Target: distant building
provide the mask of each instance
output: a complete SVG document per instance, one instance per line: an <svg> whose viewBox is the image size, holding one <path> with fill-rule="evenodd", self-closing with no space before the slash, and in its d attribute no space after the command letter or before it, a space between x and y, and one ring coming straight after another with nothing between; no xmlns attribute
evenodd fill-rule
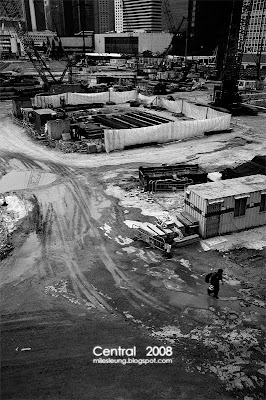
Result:
<svg viewBox="0 0 266 400"><path fill-rule="evenodd" d="M251 53L255 54L259 52L266 53L266 4L265 0L253 0L251 15L249 25L247 36L245 44L245 53Z"/></svg>
<svg viewBox="0 0 266 400"><path fill-rule="evenodd" d="M94 0L45 0L45 13L46 25L48 29L55 31L61 36L67 35L71 36L81 31L94 31L94 17L95 9Z"/></svg>
<svg viewBox="0 0 266 400"><path fill-rule="evenodd" d="M188 50L190 55L209 55L213 54L216 48L225 49L227 41L231 15L234 0L189 0L188 21Z"/></svg>
<svg viewBox="0 0 266 400"><path fill-rule="evenodd" d="M123 31L123 5L122 0L114 0L114 6L115 24L115 31L118 33L122 33Z"/></svg>
<svg viewBox="0 0 266 400"><path fill-rule="evenodd" d="M149 32L162 31L162 4L161 0L115 0L115 29L119 32L127 32L140 30Z"/></svg>
<svg viewBox="0 0 266 400"><path fill-rule="evenodd" d="M95 33L104 33L110 31L114 31L115 27L115 19L114 0L96 0L95 3L95 11L94 13L95 27L94 29Z"/></svg>
<svg viewBox="0 0 266 400"><path fill-rule="evenodd" d="M147 50L151 51L153 53L162 53L168 47L170 43L172 38L172 34L168 33L160 32L136 32L128 33L117 33L95 34L95 52L100 53L111 53L134 54L140 54Z"/></svg>

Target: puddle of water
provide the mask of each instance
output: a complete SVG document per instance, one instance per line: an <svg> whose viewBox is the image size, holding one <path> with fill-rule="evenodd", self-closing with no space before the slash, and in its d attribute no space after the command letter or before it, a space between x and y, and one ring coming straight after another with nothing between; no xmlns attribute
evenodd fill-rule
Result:
<svg viewBox="0 0 266 400"><path fill-rule="evenodd" d="M51 183L56 180L57 176L51 173L46 173L34 171L13 171L3 176L0 180L0 192L4 193L9 191L25 189L30 189L35 187L47 185Z"/></svg>
<svg viewBox="0 0 266 400"><path fill-rule="evenodd" d="M19 279L23 276L29 275L34 273L34 266L39 264L38 262L41 258L41 245L36 233L30 233L23 245L16 255L16 260L11 268L5 276L4 275L1 283L13 282L15 280Z"/></svg>
<svg viewBox="0 0 266 400"><path fill-rule="evenodd" d="M178 307L183 309L187 307L196 308L209 309L209 307L215 307L215 308L219 307L226 306L236 311L256 311L261 313L265 311L259 307L252 305L246 308L241 307L239 301L234 301L230 299L222 298L217 300L206 294L200 294L196 295L184 292L178 292L170 291L169 300L170 304Z"/></svg>
<svg viewBox="0 0 266 400"><path fill-rule="evenodd" d="M94 198L90 199L92 200L90 204L90 210L92 218L96 219L94 220L98 220L101 218L103 210L111 207L111 201L107 199L101 202L96 202Z"/></svg>
<svg viewBox="0 0 266 400"><path fill-rule="evenodd" d="M203 294L196 295L184 292L172 292L171 290L170 297L170 304L182 308L190 307L207 309L214 304L214 301L218 302L217 301L206 295L201 295Z"/></svg>

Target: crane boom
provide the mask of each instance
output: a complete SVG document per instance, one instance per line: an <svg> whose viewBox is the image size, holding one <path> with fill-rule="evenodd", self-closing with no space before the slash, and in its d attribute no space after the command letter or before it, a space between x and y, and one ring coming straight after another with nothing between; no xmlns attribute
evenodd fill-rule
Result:
<svg viewBox="0 0 266 400"><path fill-rule="evenodd" d="M48 88L49 82L46 74L47 72L54 82L56 82L55 78L37 50L35 49L33 40L27 31L25 22L21 16L20 13L14 0L3 0L3 3L2 3L4 11L9 20L12 21L13 26L16 33L18 37L25 52L34 66L40 77L44 83Z"/></svg>
<svg viewBox="0 0 266 400"><path fill-rule="evenodd" d="M168 21L168 26L171 33L174 33L176 31L176 27L174 22L173 17L170 6L169 1L170 0L163 0L162 5L164 9L164 14L165 14Z"/></svg>
<svg viewBox="0 0 266 400"><path fill-rule="evenodd" d="M50 88L49 87L51 83L48 79L49 76L52 80L52 83L62 83L64 77L68 68L71 67L71 60L67 55L68 61L64 70L61 77L57 80L52 73L45 61L35 47L34 42L27 30L25 21L20 14L20 12L17 5L16 0L2 0L2 7L6 15L5 18L12 22L12 24L17 35L25 52L38 73L46 88Z"/></svg>

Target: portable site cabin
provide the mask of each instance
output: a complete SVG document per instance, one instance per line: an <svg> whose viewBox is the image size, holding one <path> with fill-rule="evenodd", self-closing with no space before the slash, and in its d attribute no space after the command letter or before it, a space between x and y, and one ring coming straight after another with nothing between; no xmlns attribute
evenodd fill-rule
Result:
<svg viewBox="0 0 266 400"><path fill-rule="evenodd" d="M185 190L185 211L194 217L199 221L199 232L202 237L206 238L250 228L266 224L266 176L262 175L253 175L227 180L189 186Z"/></svg>
<svg viewBox="0 0 266 400"><path fill-rule="evenodd" d="M35 127L35 128L40 134L42 128L48 120L55 119L57 114L56 113L54 110L46 108L47 109L37 109L33 111L33 123Z"/></svg>

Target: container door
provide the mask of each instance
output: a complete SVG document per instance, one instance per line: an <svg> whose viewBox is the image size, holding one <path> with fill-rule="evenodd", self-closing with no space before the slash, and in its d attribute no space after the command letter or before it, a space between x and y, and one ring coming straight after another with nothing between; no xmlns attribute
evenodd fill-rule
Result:
<svg viewBox="0 0 266 400"><path fill-rule="evenodd" d="M209 204L207 208L206 227L206 233L205 237L211 237L219 235L220 216L221 210L221 203L212 203L214 204Z"/></svg>

